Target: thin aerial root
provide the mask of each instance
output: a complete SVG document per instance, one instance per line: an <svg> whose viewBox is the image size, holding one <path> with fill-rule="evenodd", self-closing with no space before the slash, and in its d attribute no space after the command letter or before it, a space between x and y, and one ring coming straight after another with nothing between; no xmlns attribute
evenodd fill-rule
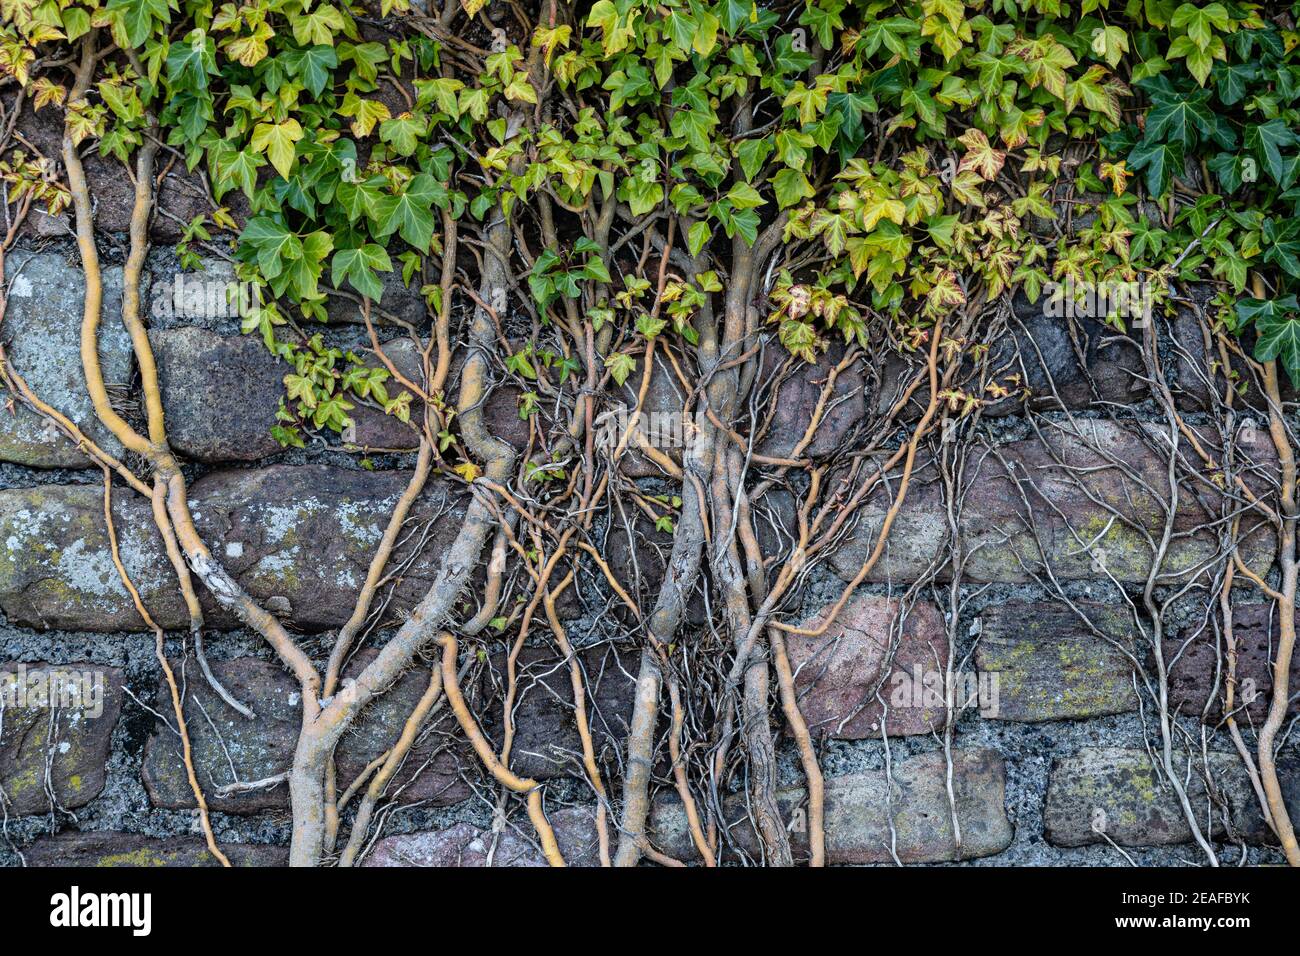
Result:
<svg viewBox="0 0 1300 956"><path fill-rule="evenodd" d="M515 793L527 795L528 814L538 834L543 852L549 864L554 867L562 867L566 865L557 843L553 829L546 818L543 806L541 785L532 779L519 777L501 763L480 728L464 699L456 670L457 644L453 635L445 631L436 639L442 650L442 679L448 702L460 726L485 767L496 781Z"/></svg>
<svg viewBox="0 0 1300 956"><path fill-rule="evenodd" d="M178 731L182 745L182 756L189 785L195 797L203 830L209 851L225 867L231 867L230 861L217 845L211 825L207 803L194 769L191 745L177 683L173 672L165 653L164 634L147 610L121 559L115 525L112 515L112 487L111 472L108 467L102 466L104 481L103 510L112 559L121 580L128 592L139 615L155 636L155 652L168 684Z"/></svg>

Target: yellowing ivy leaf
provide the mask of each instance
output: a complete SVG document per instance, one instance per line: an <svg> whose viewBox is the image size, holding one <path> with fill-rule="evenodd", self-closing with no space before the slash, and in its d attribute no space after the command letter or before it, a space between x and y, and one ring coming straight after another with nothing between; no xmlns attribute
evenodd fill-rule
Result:
<svg viewBox="0 0 1300 956"><path fill-rule="evenodd" d="M992 148L986 135L978 129L972 128L957 138L967 149L967 153L959 165L959 170L972 170L979 174L985 181L994 181L1003 167L1006 157L1006 152Z"/></svg>
<svg viewBox="0 0 1300 956"><path fill-rule="evenodd" d="M572 28L568 25L563 25L553 28L544 28L539 26L535 31L532 40L533 47L539 47L543 49L544 61L549 70L554 53L557 48L563 48L568 46Z"/></svg>
<svg viewBox="0 0 1300 956"><path fill-rule="evenodd" d="M254 128L251 144L253 149L266 155L274 167L284 179L288 179L293 166L295 155L295 143L303 138L303 131L297 120L290 118L279 124L263 123Z"/></svg>
<svg viewBox="0 0 1300 956"><path fill-rule="evenodd" d="M258 25L251 36L234 38L224 42L223 47L229 56L235 59L242 65L246 67L252 67L264 59L268 54L268 42L275 34L271 27L264 22Z"/></svg>
<svg viewBox="0 0 1300 956"><path fill-rule="evenodd" d="M304 46L321 45L333 46L335 34L345 29L345 22L339 11L334 6L326 5L320 7L308 14L300 14L291 18L295 41Z"/></svg>
<svg viewBox="0 0 1300 956"><path fill-rule="evenodd" d="M1127 169L1125 160L1118 162L1101 162L1100 167L1100 177L1109 180L1112 184L1112 188L1116 196L1122 196L1127 188L1127 179L1132 178L1135 174Z"/></svg>
<svg viewBox="0 0 1300 956"><path fill-rule="evenodd" d="M459 475L467 482L473 482L481 475L481 471L478 466L471 462L465 462L454 467L455 473Z"/></svg>
<svg viewBox="0 0 1300 956"><path fill-rule="evenodd" d="M970 205L982 208L986 205L984 197L980 188L984 181L978 172L967 169L959 170L950 185L951 194L965 205Z"/></svg>
<svg viewBox="0 0 1300 956"><path fill-rule="evenodd" d="M1113 70L1129 50L1129 43L1128 36L1122 28L1114 25L1108 25L1094 30L1091 48L1096 55L1104 59Z"/></svg>
<svg viewBox="0 0 1300 956"><path fill-rule="evenodd" d="M340 115L352 118L351 127L353 134L359 138L368 137L378 122L389 119L391 115L387 106L379 101L361 99L356 93L350 92L345 97L338 111Z"/></svg>

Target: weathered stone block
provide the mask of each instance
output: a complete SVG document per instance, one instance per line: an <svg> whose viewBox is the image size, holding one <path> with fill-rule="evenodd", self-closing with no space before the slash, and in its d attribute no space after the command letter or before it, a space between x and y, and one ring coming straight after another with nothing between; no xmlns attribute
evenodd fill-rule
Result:
<svg viewBox="0 0 1300 956"><path fill-rule="evenodd" d="M1177 387L1172 390L1176 403L1184 411L1207 411L1221 404L1230 385L1235 394L1234 405L1239 411L1244 407L1256 411L1262 422L1266 419L1268 404L1257 379L1237 356L1230 354L1231 383L1211 329L1218 308L1211 303L1217 291L1210 285L1191 285L1188 291L1192 304L1182 304L1169 324L1173 360L1170 364L1177 374ZM1284 402L1295 402L1297 393L1287 377L1282 375L1279 382L1280 394ZM1253 329L1243 330L1243 348L1248 354L1253 351Z"/></svg>
<svg viewBox="0 0 1300 956"><path fill-rule="evenodd" d="M1014 833L1005 811L1005 767L1001 757L989 749L954 752L953 780L956 814L961 833L960 847L954 838L951 803L946 788L946 764L942 753L921 754L894 762L891 787L883 771L832 777L826 781L825 809L826 855L828 864L855 864L892 862L892 846L903 863L936 862L978 858L999 853L1009 845ZM652 841L667 853L685 861L695 856L683 809L674 799L657 803L652 813ZM805 795L801 788L782 791L778 797L784 816L793 823L791 837L796 856L807 857ZM741 797L726 800L731 839L753 855L758 845Z"/></svg>
<svg viewBox="0 0 1300 956"><path fill-rule="evenodd" d="M569 666L558 652L544 648L523 648L516 661L517 693L512 715L515 731L511 752L510 769L519 775L543 780L559 776L584 776L581 742L577 730ZM611 647L599 647L577 653L587 693L587 715L597 761L605 766L615 761L623 748L631 718L636 674L639 666L639 655L621 652ZM484 727L497 744L504 739L504 717L499 704L484 715ZM504 658L494 660L498 686L505 686Z"/></svg>
<svg viewBox="0 0 1300 956"><path fill-rule="evenodd" d="M423 328L428 323L431 312L419 291L420 285L419 277L414 277L410 287L403 284L400 270L378 274L384 287L381 300L371 303L371 322L377 326L403 324ZM354 324L364 324L359 296L350 289L342 293L331 291L326 304L327 313L331 322ZM403 107L393 115L407 108Z"/></svg>
<svg viewBox="0 0 1300 956"><path fill-rule="evenodd" d="M959 520L966 560L965 579L972 582L1021 582L1031 580L1047 559L1057 580L1084 580L1109 574L1119 581L1144 582L1162 535L1168 494L1167 456L1158 452L1166 440L1163 427L1076 419L1072 424L1043 426L1043 437L1010 442L973 456L966 473L966 496ZM947 514L933 462L918 460L907 498L888 539L886 552L866 579L877 582L916 580L933 565L942 565L941 550L949 547ZM1218 520L1222 496L1202 468L1184 477L1162 570L1170 578L1209 559L1218 552L1218 533L1208 524ZM833 569L846 580L856 575L873 547L891 500L879 488L865 504L856 530L830 561ZM1239 550L1246 563L1258 572L1266 570L1275 558L1276 538L1264 522L1243 518ZM1237 453L1256 463L1261 474L1274 473L1277 456L1265 432L1257 431L1240 436ZM1254 476L1246 478L1257 494L1265 494L1263 482ZM1190 448L1179 446L1187 461L1198 462ZM940 566L939 580L947 580L952 568ZM896 469L889 493L898 486Z"/></svg>
<svg viewBox="0 0 1300 956"><path fill-rule="evenodd" d="M643 613L648 613L653 607L666 573L674 542L674 533L659 530L642 510L636 509L615 516L607 533L600 541L600 550L614 576L638 602ZM760 550L765 556L787 554L798 531L793 497L784 489L772 489L751 504L754 527ZM703 581L691 590L686 609L686 620L693 625L703 625L708 619L703 593ZM617 599L614 604L615 612L622 615L625 606ZM594 574L601 574L584 554L580 560L587 562ZM659 513L671 516L665 507Z"/></svg>
<svg viewBox="0 0 1300 956"><path fill-rule="evenodd" d="M11 363L39 398L77 424L91 440L114 457L122 455L121 445L99 424L87 391L80 356L80 331L85 295L83 272L58 254L13 252L5 261L5 280L10 290L4 324L5 341ZM0 415L0 460L44 468L78 468L90 466L91 460L41 416L15 398L13 412ZM124 386L130 383L133 360L130 340L120 322L122 275L120 266L102 270L103 298L99 351L104 380L111 386Z"/></svg>
<svg viewBox="0 0 1300 956"><path fill-rule="evenodd" d="M819 425L811 441L803 451L806 456L824 456L843 447L852 428L865 416L864 379L859 367L861 356L840 370L845 350L838 342L811 364L792 358L782 350L773 347L766 353L761 382L776 390L771 420L764 423L764 433L756 448L757 453L774 457L789 457L812 423L812 417L832 372L836 372L834 386L823 410Z"/></svg>
<svg viewBox="0 0 1300 956"><path fill-rule="evenodd" d="M1228 675L1228 657L1225 639L1208 628L1188 642L1182 637L1167 638L1164 645L1165 659L1169 666L1169 705L1185 714L1198 715L1204 713L1208 721L1216 723L1221 719ZM1271 604L1234 604L1232 617L1237 659L1236 664L1237 689L1233 699L1238 722L1258 725L1267 714L1273 689L1273 662L1280 637L1276 608ZM1290 673L1291 691L1300 686L1300 656L1293 656ZM1288 713L1300 712L1300 701L1292 699Z"/></svg>
<svg viewBox="0 0 1300 956"><path fill-rule="evenodd" d="M458 823L444 830L387 837L378 841L363 863L367 867L485 867L491 854L491 865L498 867L543 867L548 865L527 817L522 817L507 824L494 842L492 833L467 823ZM548 811L547 815L565 863L571 867L594 867L600 865L598 840L594 811L587 807L567 807ZM610 821L611 832L617 832Z"/></svg>
<svg viewBox="0 0 1300 956"><path fill-rule="evenodd" d="M896 599L862 594L849 602L826 631L817 637L788 634L786 640L802 713L813 735L844 739L881 738L883 725L890 736L925 733L942 724L946 713L941 690L948 659L947 635L941 617L931 605L918 602L898 621L904 605ZM809 628L820 626L829 608L800 625ZM932 686L938 696L925 693Z"/></svg>
<svg viewBox="0 0 1300 956"><path fill-rule="evenodd" d="M1153 767L1148 753L1141 750L1086 748L1073 757L1059 758L1052 768L1044 813L1045 836L1054 845L1073 847L1105 842L1102 832L1117 844L1128 846L1168 845L1189 842L1193 837L1173 788ZM1211 814L1214 838L1229 836L1254 844L1272 842L1244 767L1236 753L1211 753L1208 765L1220 806ZM1204 831L1207 805L1206 790L1199 763L1187 785L1188 796ZM1292 816L1300 809L1300 786L1294 767L1280 768L1286 778L1287 802ZM1180 772L1186 760L1180 753L1175 759ZM1230 822L1232 834L1224 823L1225 815Z"/></svg>
<svg viewBox="0 0 1300 956"><path fill-rule="evenodd" d="M152 331L150 336L157 361L169 441L174 450L203 462L252 461L281 450L270 432L284 387L282 378L292 368L278 361L264 346L260 339L244 336L224 336L196 327Z"/></svg>
<svg viewBox="0 0 1300 956"><path fill-rule="evenodd" d="M17 816L50 812L54 805L68 810L84 806L99 795L105 783L112 735L120 713L123 694L123 675L119 669L87 664L8 663L0 666L0 790L6 813Z"/></svg>
<svg viewBox="0 0 1300 956"><path fill-rule="evenodd" d="M101 232L124 233L128 230L134 199L134 185L126 167L116 157L99 155L97 151L91 151L82 159L90 194L94 201L95 230ZM158 206L170 215L159 214L151 218L150 233L155 242L174 243L180 239L183 229L195 216L208 214L213 210L199 171L189 172L181 165L167 171L157 195ZM17 128L26 140L62 171L63 111L51 106L34 113L29 98L18 113ZM247 216L248 204L241 191L225 194L222 200L230 209L237 222ZM11 100L7 105L11 111L14 105ZM30 157L31 151L20 146Z"/></svg>
<svg viewBox="0 0 1300 956"><path fill-rule="evenodd" d="M410 479L405 471L374 472L310 465L212 473L193 484L189 499L198 530L217 558L257 600L270 603L281 617L305 630L338 627L349 617L391 510ZM30 489L0 491L0 539L8 543L0 558L0 605L13 623L96 631L137 630L144 628L113 566L102 515L102 489L97 486L46 486ZM114 494L114 513L123 560L152 615L166 629L186 627L188 619L147 502L125 490ZM410 517L429 526L423 550L395 587L391 610L411 607L426 594L463 515L463 498L446 483L431 479ZM236 621L204 592L201 596L211 625L232 627ZM394 556L394 567L406 559L422 536L413 534Z"/></svg>
<svg viewBox="0 0 1300 956"><path fill-rule="evenodd" d="M420 444L417 426L424 414L424 403L412 394L409 425L379 409L359 404L350 414L356 425L347 439L364 449L413 450ZM508 381L493 386L483 405L484 423L489 433L522 452L529 440L529 423L519 417L520 389ZM401 375L414 384L421 385L425 382L422 354L411 339L404 337L380 344L384 354ZM444 391L448 401L455 404L464 356L458 353L454 358ZM394 376L385 383L390 396L398 396L403 390L410 391ZM386 367L380 357L368 350L357 350L372 367Z"/></svg>
<svg viewBox="0 0 1300 956"><path fill-rule="evenodd" d="M1133 655L1137 639L1132 620L1123 608L1081 601L1078 606L1092 624L1086 623L1066 604L1054 602L1013 602L988 608L981 615L982 629L974 656L981 674L996 675L997 707L989 716L1010 721L1041 721L1092 717L1128 712L1138 707L1132 681L1132 665L1122 648Z"/></svg>
<svg viewBox="0 0 1300 956"><path fill-rule="evenodd" d="M1007 388L1029 390L1028 401L1031 407L1042 409L1084 409L1094 401L1127 404L1144 399L1147 391L1139 342L1091 317L1059 317L1049 314L1046 295L1032 304L1019 292L1013 299L1013 315L1008 332L994 343L990 353L990 367L998 372L997 382ZM1025 403L1016 395L988 405L983 414L995 416L1020 413Z"/></svg>
<svg viewBox="0 0 1300 956"><path fill-rule="evenodd" d="M233 696L255 712L255 719L248 720L226 704L194 670L185 707L195 770L210 807L223 812L250 813L289 806L287 783L265 789L221 795L218 788L232 784L231 765L243 784L283 774L291 765L301 725L301 701L297 683L279 665L254 659L238 659L211 663L215 675ZM339 792L351 784L368 763L394 745L406 720L429 684L428 670L415 669L406 673L392 688L366 709L335 751ZM404 803L423 801L442 806L464 800L471 792L459 777L464 754L452 739L460 734L445 707L388 787ZM142 775L153 805L176 810L196 806L175 733L159 726L146 742ZM160 713L172 714L170 693L165 683L160 683L157 707ZM375 655L367 651L358 655L346 676L355 676Z"/></svg>
<svg viewBox="0 0 1300 956"><path fill-rule="evenodd" d="M203 838L179 837L158 839L122 832L69 832L38 839L24 854L28 865L35 867L155 868L164 867L216 867L221 864L210 853ZM288 848L265 845L224 843L219 841L217 845L235 867L283 867L288 861Z"/></svg>

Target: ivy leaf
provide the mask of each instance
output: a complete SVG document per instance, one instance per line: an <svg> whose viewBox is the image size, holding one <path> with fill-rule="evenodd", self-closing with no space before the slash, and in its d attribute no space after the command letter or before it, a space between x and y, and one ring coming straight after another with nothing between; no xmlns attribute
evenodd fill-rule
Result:
<svg viewBox="0 0 1300 956"><path fill-rule="evenodd" d="M965 205L971 205L980 208L986 208L986 202L980 187L984 184L980 174L972 170L960 170L949 185L952 195Z"/></svg>
<svg viewBox="0 0 1300 956"><path fill-rule="evenodd" d="M712 229L706 221L701 220L694 223L688 231L687 240L688 249L693 257L698 256L702 248L712 238Z"/></svg>
<svg viewBox="0 0 1300 956"><path fill-rule="evenodd" d="M271 27L264 22L259 24L251 35L238 37L224 42L223 46L229 56L235 59L242 65L248 67L255 66L269 55L269 42L275 35Z"/></svg>
<svg viewBox="0 0 1300 956"><path fill-rule="evenodd" d="M340 115L352 118L351 129L354 135L359 138L367 137L378 123L389 118L391 114L386 105L376 100L363 100L354 92L348 92L338 110ZM486 115L486 99L483 107Z"/></svg>
<svg viewBox="0 0 1300 956"><path fill-rule="evenodd" d="M738 209L747 209L756 208L763 205L765 201L755 188L747 183L737 182L730 189L726 195L732 206Z"/></svg>
<svg viewBox="0 0 1300 956"><path fill-rule="evenodd" d="M333 255L331 281L336 288L341 288L343 279L347 279L354 289L378 303L382 297L383 285L375 271L391 271L391 261L384 247L373 244L367 244L355 249L340 249Z"/></svg>
<svg viewBox="0 0 1300 956"><path fill-rule="evenodd" d="M246 148L217 161L217 172L218 198L231 188L239 187L249 199L253 200L258 168L265 165L265 159L257 152L250 148Z"/></svg>
<svg viewBox="0 0 1300 956"><path fill-rule="evenodd" d="M543 49L544 61L549 70L553 56L557 48L562 48L568 45L572 30L570 25L562 25L553 28L537 27L532 38L532 47Z"/></svg>
<svg viewBox="0 0 1300 956"><path fill-rule="evenodd" d="M288 179L292 170L295 156L295 145L304 135L301 125L294 118L289 118L280 123L262 123L255 126L250 146L255 150L266 155L274 167L284 179Z"/></svg>
<svg viewBox="0 0 1300 956"><path fill-rule="evenodd" d="M1145 138L1148 143L1153 143L1157 140L1167 140L1186 146L1194 145L1197 141L1197 133L1207 137L1212 133L1214 114L1208 103L1209 95L1207 91L1197 91L1185 96L1161 97L1147 116Z"/></svg>
<svg viewBox="0 0 1300 956"><path fill-rule="evenodd" d="M1226 106L1233 106L1242 100L1249 85L1258 79L1261 70L1258 62L1248 61L1249 62L1231 64L1221 63L1215 64L1211 75L1215 82L1220 101Z"/></svg>
<svg viewBox="0 0 1300 956"><path fill-rule="evenodd" d="M380 177L374 177L363 182L357 183L342 181L337 188L336 195L341 207L351 222L355 223L367 218L377 219L379 204L384 195L383 186L386 181Z"/></svg>
<svg viewBox="0 0 1300 956"><path fill-rule="evenodd" d="M1281 149L1297 144L1297 134L1281 117L1262 124L1247 125L1244 138L1245 146L1254 152L1275 182L1286 187L1287 171Z"/></svg>
<svg viewBox="0 0 1300 956"><path fill-rule="evenodd" d="M1189 3L1182 3L1174 13L1170 21L1170 26L1185 29L1189 39L1202 49L1210 45L1213 38L1213 31L1228 32L1232 26L1232 22L1225 7L1221 3L1215 2L1202 7Z"/></svg>
<svg viewBox="0 0 1300 956"><path fill-rule="evenodd" d="M308 48L286 51L277 58L282 60L292 75L300 79L304 85L315 96L319 97L329 80L333 69L338 66L337 52L330 46L319 45Z"/></svg>
<svg viewBox="0 0 1300 956"><path fill-rule="evenodd" d="M1300 321L1294 316L1300 307L1294 294L1277 300L1246 299L1237 304L1238 317L1243 323L1254 322L1259 333L1253 357L1260 361L1268 361L1279 358L1293 384L1300 382Z"/></svg>
<svg viewBox="0 0 1300 956"><path fill-rule="evenodd" d="M615 353L606 359L604 365L609 370L616 383L621 386L625 383L635 367L635 360L629 355L622 353Z"/></svg>
<svg viewBox="0 0 1300 956"><path fill-rule="evenodd" d="M430 175L422 173L414 177L400 195L395 196L389 195L381 196L375 206L380 230L375 234L381 238L396 232L413 247L422 252L428 250L432 241L434 226L433 205L444 209L448 202L447 190Z"/></svg>
<svg viewBox="0 0 1300 956"><path fill-rule="evenodd" d="M410 156L415 153L419 140L427 131L427 123L422 116L403 113L397 117L383 121L380 125L380 139L391 146L398 155Z"/></svg>
<svg viewBox="0 0 1300 956"><path fill-rule="evenodd" d="M959 170L972 170L978 173L983 180L991 182L996 179L1004 164L1007 153L992 148L986 135L976 128L970 128L957 140L967 147L967 153L959 165Z"/></svg>
<svg viewBox="0 0 1300 956"><path fill-rule="evenodd" d="M813 234L822 236L828 250L833 257L837 257L844 251L849 234L850 220L844 215L818 209L812 219Z"/></svg>
<svg viewBox="0 0 1300 956"><path fill-rule="evenodd" d="M344 30L345 26L343 18L339 11L331 5L323 5L308 13L300 13L290 18L295 41L304 46L323 45L333 47L335 34Z"/></svg>
<svg viewBox="0 0 1300 956"><path fill-rule="evenodd" d="M1287 313L1300 310L1295 294L1280 299L1272 300L1245 298L1238 301L1235 306L1239 328L1244 328L1254 323L1258 329L1273 326L1286 320Z"/></svg>
<svg viewBox="0 0 1300 956"><path fill-rule="evenodd" d="M1260 238L1264 251L1264 261L1276 265L1292 277L1300 278L1300 220L1289 218L1279 224L1270 217L1263 222Z"/></svg>
<svg viewBox="0 0 1300 956"><path fill-rule="evenodd" d="M856 50L866 57L873 56L882 45L892 55L902 56L908 51L903 37L916 33L919 28L915 20L901 16L869 21L859 34Z"/></svg>
<svg viewBox="0 0 1300 956"><path fill-rule="evenodd" d="M746 181L752 182L754 177L761 169L774 148L773 140L766 138L746 139L735 149Z"/></svg>
<svg viewBox="0 0 1300 956"><path fill-rule="evenodd" d="M1129 50L1129 43L1128 36L1122 28L1114 25L1108 25L1098 28L1094 32L1091 47L1094 54L1104 59L1113 70L1118 65L1124 56Z"/></svg>
<svg viewBox="0 0 1300 956"><path fill-rule="evenodd" d="M155 20L170 24L170 13L167 0L110 0L105 8L110 16L113 27L114 37L119 44L137 48L144 46L153 33Z"/></svg>
<svg viewBox="0 0 1300 956"><path fill-rule="evenodd" d="M797 204L803 199L812 197L816 194L804 173L797 169L786 168L777 172L773 179L773 186L779 209L783 209Z"/></svg>
<svg viewBox="0 0 1300 956"><path fill-rule="evenodd" d="M241 245L246 245L255 252L259 269L264 277L271 280L280 275L286 262L300 258L303 252L301 240L280 221L263 215L250 220L239 238Z"/></svg>
<svg viewBox="0 0 1300 956"><path fill-rule="evenodd" d="M1022 40L1009 45L1006 51L1007 55L1022 57L1028 65L1027 82L1031 89L1041 86L1058 99L1064 100L1067 77L1065 70L1078 64L1077 60L1068 48L1059 42L1050 33L1033 40Z"/></svg>
<svg viewBox="0 0 1300 956"><path fill-rule="evenodd" d="M1067 113L1071 112L1081 102L1087 109L1103 114L1117 126L1120 121L1119 103L1115 88L1108 83L1103 83L1107 73L1104 68L1094 64L1087 70L1084 75L1067 84L1065 100Z"/></svg>
<svg viewBox="0 0 1300 956"><path fill-rule="evenodd" d="M1146 183L1149 195L1154 198L1163 197L1175 170L1181 170L1183 166L1183 150L1180 143L1152 143L1144 141L1136 146L1128 155L1127 162L1129 168L1135 170L1146 169Z"/></svg>
<svg viewBox="0 0 1300 956"><path fill-rule="evenodd" d="M713 51L717 45L717 36L720 25L720 20L706 9L700 9L697 16L698 26L692 36L692 49L702 57L708 57Z"/></svg>
<svg viewBox="0 0 1300 956"><path fill-rule="evenodd" d="M214 42L199 29L194 29L183 39L170 44L167 57L168 82L196 91L203 91L207 89L209 75L217 75Z"/></svg>

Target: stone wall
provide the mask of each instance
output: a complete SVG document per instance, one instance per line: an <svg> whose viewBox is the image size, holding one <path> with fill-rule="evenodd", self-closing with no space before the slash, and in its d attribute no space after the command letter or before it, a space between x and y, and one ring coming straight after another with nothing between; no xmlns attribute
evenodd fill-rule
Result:
<svg viewBox="0 0 1300 956"><path fill-rule="evenodd" d="M1049 377L1072 414L1050 409L1031 420L1021 399L1001 401L964 440L978 445L960 529L970 546L958 621L948 620L939 590L913 594L908 585L929 573L945 540L945 514L933 462L923 462L884 559L823 637L790 640L805 716L820 741L827 782L827 852L830 863L1159 864L1198 860L1173 792L1148 759L1153 720L1139 684L1150 657L1121 598L1150 570L1139 529L1157 530L1161 505L1150 493L1166 464L1142 438L1165 426L1141 383L1133 345L1085 321L1069 336L1062 322L1020 302L1014 332L1032 407L1040 407ZM0 863L181 866L208 862L153 646L109 558L100 471L23 407L10 407L0 419L0 671L29 675L56 667L94 677L103 696L52 709L9 707L0 712ZM152 255L151 336L159 359L169 432L187 467L198 529L245 589L284 619L318 658L329 649L319 636L347 619L391 507L406 483L415 434L376 410L362 409L348 441L370 449L365 464L334 446L282 451L269 435L285 370L230 316L176 314L159 302L178 274L169 252ZM188 620L144 501L119 487L112 505L125 563L151 612L165 628L183 686L195 763L221 844L239 866L283 863L289 825L285 786L229 792L221 788L272 777L288 768L298 721L296 686L261 643L208 601L207 653L218 680L254 712L245 718L210 689L182 632ZM524 817L493 830L494 795L447 718L436 720L389 789L392 803L366 865L500 865L542 865ZM83 397L77 339L82 287L76 257L55 223L44 224L51 239L11 254L5 337L15 364L37 392L115 452ZM526 648L512 769L548 781L548 807L568 860L596 860L591 796L578 779L568 680L552 650ZM594 576L562 608L597 704L596 749L613 763L626 735L636 654L601 625L616 609ZM426 590L465 504L453 487L434 478L413 513L415 527L396 557L403 574L384 596L384 624L397 620ZM1222 732L1208 737L1216 810L1210 823L1227 860L1276 861L1249 782ZM1172 699L1190 725L1217 722L1215 634L1191 613L1166 637ZM345 737L336 762L343 785L391 744L428 678L414 669ZM885 503L869 500L862 520L802 593L804 620L817 622L873 546ZM1215 553L1216 489L1211 481L1179 500L1167 565L1176 574ZM1233 614L1242 670L1262 691L1247 713L1258 721L1270 681L1267 663L1274 623L1256 596L1242 590ZM785 384L759 450L782 456L805 426L827 364L800 368ZM997 699L966 710L945 743L942 702L929 698L925 675L949 668L971 675L976 693L996 674ZM838 403L810 453L832 452L882 395L855 372L841 377ZM652 589L670 538L647 527L634 540L611 528L607 553L616 568L635 568ZM789 742L781 748L782 799L798 854L804 851L801 776ZM692 856L681 808L665 796L653 811L654 840L669 854ZM129 340L108 318L100 348L108 382L126 387L133 373ZM520 446L528 439L509 387L496 391L487 413L494 432ZM325 335L341 345L364 346L353 303L336 299ZM1277 544L1267 527L1243 527L1243 561L1266 574ZM1205 397L1192 366L1173 369L1187 421L1201 422ZM1275 459L1263 427L1240 440L1260 489ZM772 497L765 535L774 548L789 528L789 502ZM742 800L724 800L736 846L753 847ZM1292 740L1282 770L1295 815L1300 815L1300 780ZM488 702L501 661L489 655L470 696ZM120 298L121 270L107 248L105 316ZM669 381L654 382L651 409L669 411L682 400ZM397 286L385 308L422 317L419 298ZM1200 330L1185 316L1160 329L1194 347ZM383 332L399 365L414 358L388 325ZM1121 510L1139 531L1109 527L1107 507ZM386 635L383 626L350 665L360 667ZM626 470L648 481L654 466L633 458ZM1189 798L1208 809L1204 782L1194 779ZM493 739L500 733L499 705L483 721Z"/></svg>

